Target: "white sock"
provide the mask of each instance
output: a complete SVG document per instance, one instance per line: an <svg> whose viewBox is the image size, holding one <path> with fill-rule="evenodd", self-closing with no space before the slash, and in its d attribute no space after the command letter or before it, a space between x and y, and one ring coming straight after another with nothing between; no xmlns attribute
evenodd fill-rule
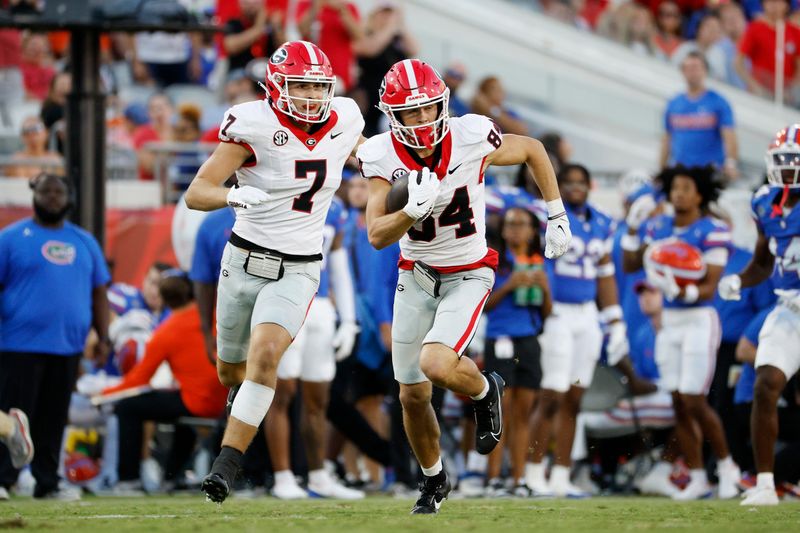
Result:
<svg viewBox="0 0 800 533"><path fill-rule="evenodd" d="M708 483L707 476L705 469L699 468L701 469L694 469L690 470L690 475L691 479L690 483Z"/></svg>
<svg viewBox="0 0 800 533"><path fill-rule="evenodd" d="M527 481L531 484L542 484L546 483L545 472L545 466L543 463L539 463L527 462L525 470L525 477Z"/></svg>
<svg viewBox="0 0 800 533"><path fill-rule="evenodd" d="M760 488L775 490L774 478L774 474L771 472L766 472L762 473L757 473L757 487Z"/></svg>
<svg viewBox="0 0 800 533"><path fill-rule="evenodd" d="M486 455L480 455L476 450L472 450L468 453L467 460L466 470L470 472L485 472L487 466L488 458Z"/></svg>
<svg viewBox="0 0 800 533"><path fill-rule="evenodd" d="M490 389L490 386L488 381L485 376L482 376L484 380L484 387L482 391L482 392L475 396L471 396L471 399L475 401L479 401L485 398L488 393Z"/></svg>
<svg viewBox="0 0 800 533"><path fill-rule="evenodd" d="M430 477L434 476L440 473L443 468L442 464L441 457L439 457L434 465L428 468L422 467L420 468L425 476Z"/></svg>
<svg viewBox="0 0 800 533"><path fill-rule="evenodd" d="M566 466L560 465L554 465L551 469L550 475L550 479L551 485L561 485L569 483L570 472L570 468Z"/></svg>
<svg viewBox="0 0 800 533"><path fill-rule="evenodd" d="M323 485L328 483L329 477L327 472L324 468L320 469L309 471L309 484L318 485Z"/></svg>
<svg viewBox="0 0 800 533"><path fill-rule="evenodd" d="M728 471L736 468L736 466L731 456L730 455L722 459L718 459L718 469L721 473L721 471Z"/></svg>
<svg viewBox="0 0 800 533"><path fill-rule="evenodd" d="M292 471L290 470L283 470L274 473L275 485L296 485L296 480Z"/></svg>

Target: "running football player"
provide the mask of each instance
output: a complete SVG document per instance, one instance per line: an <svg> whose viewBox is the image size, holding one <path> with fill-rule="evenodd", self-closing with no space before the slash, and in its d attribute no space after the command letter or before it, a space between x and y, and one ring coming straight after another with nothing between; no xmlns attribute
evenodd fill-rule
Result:
<svg viewBox="0 0 800 533"><path fill-rule="evenodd" d="M301 40L283 44L269 59L266 78L267 99L238 104L226 112L220 131L221 144L199 170L185 197L191 209L212 210L231 205L236 209L236 222L222 258L217 301L218 374L221 382L232 389L229 399L234 396L221 450L201 488L210 500L221 503L228 496L242 457L269 408L275 394L276 372L280 359L300 329L319 284L324 222L334 193L340 185L343 166L361 140L364 121L353 99L334 97L335 79L328 57L315 45ZM221 186L235 171L239 186L228 190Z"/></svg>
<svg viewBox="0 0 800 533"><path fill-rule="evenodd" d="M621 242L625 272L634 272L645 266L643 260L646 247L664 239L678 239L701 250L707 273L695 283L680 288L670 267L665 265L661 273L646 268L647 280L664 294L663 325L656 338L655 356L660 374L660 387L672 393L676 422L677 439L691 473L691 482L672 498L678 500L695 500L709 495L711 490L702 461L702 440L695 429L699 427L718 459L718 497L725 499L738 496L739 469L731 457L719 417L708 403L706 398L714 376L716 356L721 338L719 317L712 303L718 282L728 258L731 236L729 226L708 214L708 206L718 196L718 186L713 180L713 169L709 167L678 167L664 170L661 176L662 187L674 209L675 215L661 215L650 219L637 231L631 226Z"/></svg>
<svg viewBox="0 0 800 533"><path fill-rule="evenodd" d="M758 230L758 237L753 258L743 272L724 277L719 284L719 295L725 299L739 299L741 289L762 283L772 275L778 297L778 304L768 316L760 332L755 362L756 376L751 423L751 435L757 471L757 483L755 489L742 501L742 505L778 505L773 475L775 443L778 431L777 402L788 381L800 368L800 210L796 209L800 190L800 124L794 124L779 132L767 151L766 160L768 184L760 188L753 197L752 208Z"/></svg>
<svg viewBox="0 0 800 533"><path fill-rule="evenodd" d="M438 424L431 403L432 383L474 399L477 450L486 455L494 449L502 432L501 401L504 383L494 372L484 376L470 358L462 356L475 332L479 318L492 287L498 260L497 251L487 248L485 234L484 173L489 165L529 164L549 210L545 256L558 257L568 249L571 234L551 163L540 141L528 137L502 134L490 119L476 115L448 118L449 91L435 69L416 58L397 62L385 76L380 89L380 108L389 120L391 131L374 137L362 144L357 153L364 177L369 178L369 196L366 214L369 240L378 249L400 240L401 253L392 332L392 356L395 378L399 383L406 433L425 477L413 514L435 514L451 489L440 456ZM387 213L386 200L394 179L408 171L408 203L398 212Z"/></svg>

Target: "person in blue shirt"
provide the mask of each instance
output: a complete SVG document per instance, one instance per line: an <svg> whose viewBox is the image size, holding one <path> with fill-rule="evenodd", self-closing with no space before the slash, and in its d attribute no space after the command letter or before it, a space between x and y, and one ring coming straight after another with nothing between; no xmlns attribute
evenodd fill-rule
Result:
<svg viewBox="0 0 800 533"><path fill-rule="evenodd" d="M625 272L634 272L645 266L648 282L659 288L664 296L663 326L657 337L656 354L662 388L672 393L678 441L691 472L691 482L681 491L672 497L679 501L704 498L711 490L702 461L702 442L695 429L700 428L704 437L708 439L718 460L720 498L732 498L738 495L739 470L731 457L719 417L706 400L714 373L716 356L721 334L718 314L712 305L716 287L728 258L731 236L729 226L708 215L708 205L718 197L718 185L713 179L713 167L683 167L679 166L662 171L660 182L674 209L675 215L660 215L647 221L638 231L630 227L623 243ZM670 267L663 264L659 272L644 258L647 247L668 239L677 239L695 247L702 253L706 271L701 279L682 287L678 285Z"/></svg>
<svg viewBox="0 0 800 533"><path fill-rule="evenodd" d="M109 351L108 332L109 312L106 288L111 278L100 246L91 234L65 220L71 207L69 182L62 177L41 173L32 182L34 215L11 225L0 231L0 387L0 409L6 411L12 407L22 409L30 416L32 437L36 451L31 470L36 482L34 498L79 498L79 494L69 493L59 488L58 464L71 394L75 384L87 337L93 327L99 339L94 348L95 363L102 366ZM0 486L8 489L17 479L18 471L13 465L5 448L0 450Z"/></svg>
<svg viewBox="0 0 800 533"><path fill-rule="evenodd" d="M797 206L800 196L800 124L793 124L777 134L766 155L768 185L762 186L754 195L751 204L758 231L758 236L752 261L740 273L727 276L720 282L719 294L725 300L741 298L741 289L761 284L772 276L779 302L761 329L755 363L757 375L751 427L756 467L758 472L756 489L743 500L742 505L774 505L778 503L774 480L774 449L778 427L777 402L788 381L800 368L800 210Z"/></svg>
<svg viewBox="0 0 800 533"><path fill-rule="evenodd" d="M529 421L541 382L540 346L537 338L542 329L543 320L550 313L552 302L539 239L539 221L532 212L520 207L512 207L506 211L499 230L500 237L496 246L500 259L493 289L485 305L487 324L484 359L484 369L488 372L497 372L505 381L506 387L502 402L506 425L511 436L509 447L512 477L517 489L527 496L523 477L527 452L530 441ZM489 492L497 494L505 493L505 483L499 478L507 437L503 437L489 456L487 474Z"/></svg>
<svg viewBox="0 0 800 533"><path fill-rule="evenodd" d="M615 365L627 355L628 343L614 277L614 267L609 254L614 225L613 220L588 202L591 177L589 171L581 165L567 164L558 173L558 184L573 233L570 248L562 257L544 263L552 285L553 312L545 322L541 341L542 391L533 416L532 461L526 468L526 484L535 493L577 497L586 495L569 481L571 460L570 455L581 398L586 388L590 386L602 348L603 336L600 326L601 320L609 326L608 353L610 364ZM551 471L549 484L545 481L543 459L548 447L551 426L557 414L559 431L556 436L555 464Z"/></svg>
<svg viewBox="0 0 800 533"><path fill-rule="evenodd" d="M665 132L663 136L660 163L662 167L680 165L688 167L695 166L714 165L723 171L729 180L738 178L738 148L733 113L729 104L722 95L706 87L705 83L708 72L708 65L703 55L698 52L690 52L680 66L687 84L687 91L678 95L668 102L664 115L664 124Z"/></svg>
<svg viewBox="0 0 800 533"><path fill-rule="evenodd" d="M198 229L189 273L189 277L193 283L194 291L201 319L201 325L205 340L207 358L216 364L216 341L213 335L213 325L217 283L220 275L220 266L224 249L230 238L235 219L234 208L226 207L210 213L206 216Z"/></svg>

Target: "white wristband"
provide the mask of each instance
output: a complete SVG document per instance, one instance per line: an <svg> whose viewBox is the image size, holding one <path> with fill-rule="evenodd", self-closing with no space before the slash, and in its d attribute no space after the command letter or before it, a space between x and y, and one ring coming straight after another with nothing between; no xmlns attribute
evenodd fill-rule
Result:
<svg viewBox="0 0 800 533"><path fill-rule="evenodd" d="M621 248L625 251L636 252L640 249L641 245L641 241L638 235L624 234L620 241Z"/></svg>
<svg viewBox="0 0 800 533"><path fill-rule="evenodd" d="M560 197L556 199L546 202L547 209L548 213L548 218L551 219L566 212L561 198Z"/></svg>
<svg viewBox="0 0 800 533"><path fill-rule="evenodd" d="M621 306L617 304L609 305L610 306L605 307L600 311L599 316L602 322L606 324L610 323L616 320L622 320L623 316L623 312Z"/></svg>
<svg viewBox="0 0 800 533"><path fill-rule="evenodd" d="M694 304L699 298L699 290L697 286L693 284L689 284L684 289L684 295L682 299L685 303Z"/></svg>

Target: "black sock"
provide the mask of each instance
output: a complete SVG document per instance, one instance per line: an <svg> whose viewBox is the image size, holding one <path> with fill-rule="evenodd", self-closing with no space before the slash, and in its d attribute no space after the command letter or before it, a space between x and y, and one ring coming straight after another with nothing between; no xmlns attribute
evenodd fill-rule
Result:
<svg viewBox="0 0 800 533"><path fill-rule="evenodd" d="M243 453L229 446L223 446L219 455L214 462L212 467L211 472L220 474L230 485L234 481L238 472Z"/></svg>

